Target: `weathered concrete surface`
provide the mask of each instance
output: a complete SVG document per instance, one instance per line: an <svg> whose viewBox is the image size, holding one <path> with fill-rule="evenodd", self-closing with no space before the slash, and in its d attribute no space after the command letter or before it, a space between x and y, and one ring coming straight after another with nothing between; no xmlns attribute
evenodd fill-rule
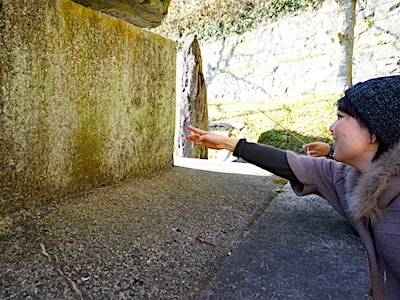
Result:
<svg viewBox="0 0 400 300"><path fill-rule="evenodd" d="M0 20L0 216L16 210L42 204L74 193L109 184L113 184L134 176L140 176L171 167L173 150L176 100L175 93L176 43L117 19L85 7L69 0L24 0L10 1L1 1Z"/></svg>
<svg viewBox="0 0 400 300"><path fill-rule="evenodd" d="M170 0L152 0L148 1L138 0L129 0L131 1L121 0L72 0L74 1L91 8L121 19L132 24L142 28L151 28L158 27L167 14Z"/></svg>
<svg viewBox="0 0 400 300"><path fill-rule="evenodd" d="M267 207L281 185L273 182L274 177L263 175L248 175L213 172L176 167L169 170L138 178L118 185L96 189L79 196L68 198L59 203L10 216L3 221L0 237L0 299L167 299L188 298L202 287L240 240L243 234ZM194 238L199 235L217 246L202 244ZM242 171L247 167L240 163Z"/></svg>
<svg viewBox="0 0 400 300"><path fill-rule="evenodd" d="M203 290L197 295L196 299L237 299L244 300L248 299L317 300L325 299L338 300L367 300L366 292L369 287L368 265L364 248L358 236L346 220L338 214L320 197L313 195L305 197L297 197L287 184L281 193L274 200L242 242L227 259L208 287Z"/></svg>
<svg viewBox="0 0 400 300"><path fill-rule="evenodd" d="M269 205L283 185L267 172L245 163L226 163L188 159L177 162L182 166L113 186L93 190L82 195L66 199L59 203L11 216L2 222L0 238L0 299L192 299L328 299L347 300L364 299L363 292L368 286L367 264L360 241L348 224L316 197L299 198L285 188ZM217 245L202 244L194 238L199 235Z"/></svg>

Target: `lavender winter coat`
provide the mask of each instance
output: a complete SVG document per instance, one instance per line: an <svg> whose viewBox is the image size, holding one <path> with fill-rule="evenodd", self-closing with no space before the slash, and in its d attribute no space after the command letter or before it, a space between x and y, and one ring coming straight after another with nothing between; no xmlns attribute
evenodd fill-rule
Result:
<svg viewBox="0 0 400 300"><path fill-rule="evenodd" d="M371 172L361 174L353 168L347 165L323 158L314 158L297 155L291 152L287 152L286 156L291 169L301 184L292 182L292 187L296 194L303 195L314 193L323 197L343 216L348 220L359 234L366 248L369 262L372 297L377 300L395 300L400 299L400 143L384 154L375 162Z"/></svg>

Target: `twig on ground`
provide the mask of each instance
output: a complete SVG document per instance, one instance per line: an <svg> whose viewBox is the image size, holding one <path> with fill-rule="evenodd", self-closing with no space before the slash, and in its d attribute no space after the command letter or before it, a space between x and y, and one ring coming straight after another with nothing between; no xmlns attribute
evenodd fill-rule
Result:
<svg viewBox="0 0 400 300"><path fill-rule="evenodd" d="M41 254L42 254L50 260L48 261L51 261L51 257L50 256L47 252L45 248L45 245L42 243L40 243L41 250Z"/></svg>
<svg viewBox="0 0 400 300"><path fill-rule="evenodd" d="M216 244L206 240L200 235L199 235L194 238L203 244L207 244L212 246L216 246Z"/></svg>
<svg viewBox="0 0 400 300"><path fill-rule="evenodd" d="M72 288L77 295L78 295L80 299L84 299L83 298L81 291L79 289L77 284L70 278L63 273L59 267L56 267L56 269L60 275L64 278L71 284ZM48 258L49 262L53 261L52 260L51 257L46 250L45 246L42 242L41 244L40 242L41 254ZM53 262L52 264L54 264Z"/></svg>

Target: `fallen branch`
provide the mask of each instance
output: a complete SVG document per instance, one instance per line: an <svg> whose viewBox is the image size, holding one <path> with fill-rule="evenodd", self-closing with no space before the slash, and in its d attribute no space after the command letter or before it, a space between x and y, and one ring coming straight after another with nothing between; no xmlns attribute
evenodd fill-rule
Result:
<svg viewBox="0 0 400 300"><path fill-rule="evenodd" d="M197 236L194 238L203 244L207 244L212 246L216 246L216 244L206 240L201 236L199 236L201 235Z"/></svg>

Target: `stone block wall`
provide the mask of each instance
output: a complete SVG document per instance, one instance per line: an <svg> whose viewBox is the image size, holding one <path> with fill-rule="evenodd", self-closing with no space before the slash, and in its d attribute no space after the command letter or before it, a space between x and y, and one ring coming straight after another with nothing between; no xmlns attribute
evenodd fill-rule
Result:
<svg viewBox="0 0 400 300"><path fill-rule="evenodd" d="M254 30L240 35L234 35L209 44L201 45L204 72L207 84L208 102L219 101L231 101L264 100L272 97L293 96L314 93L336 92L337 56L339 44L337 27L338 5L334 0L325 0L319 10L314 12L304 12L295 16L288 16L261 26ZM355 43L353 67L353 83L377 76L396 74L400 73L400 6L398 2L389 0L357 1L357 12L355 34Z"/></svg>
<svg viewBox="0 0 400 300"><path fill-rule="evenodd" d="M6 0L0 2L0 187L0 216L20 209L43 204L71 194L97 187L117 183L132 177L145 175L171 166L174 143L176 43L115 18L87 8L68 0Z"/></svg>

